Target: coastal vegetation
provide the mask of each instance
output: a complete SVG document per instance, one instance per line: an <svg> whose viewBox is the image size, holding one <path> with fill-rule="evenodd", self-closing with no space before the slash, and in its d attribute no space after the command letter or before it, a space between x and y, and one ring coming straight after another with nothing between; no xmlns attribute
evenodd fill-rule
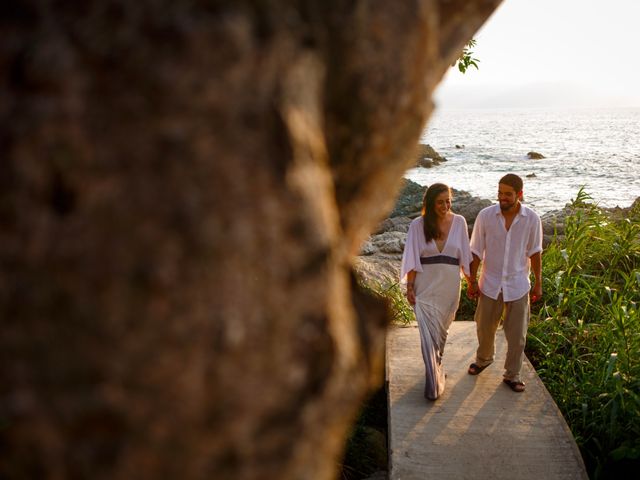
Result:
<svg viewBox="0 0 640 480"><path fill-rule="evenodd" d="M564 239L558 239L547 248L543 258L544 303L534 312L529 330L527 354L560 409L575 437L592 478L611 478L640 464L640 202L625 217L616 218L597 207L582 189L572 204L573 214L567 217Z"/></svg>

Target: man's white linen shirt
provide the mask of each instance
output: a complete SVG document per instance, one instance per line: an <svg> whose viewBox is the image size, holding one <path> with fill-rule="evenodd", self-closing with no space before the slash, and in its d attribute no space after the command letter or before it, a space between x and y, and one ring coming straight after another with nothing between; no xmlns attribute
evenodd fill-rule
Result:
<svg viewBox="0 0 640 480"><path fill-rule="evenodd" d="M477 216L474 226L471 239L471 251L481 259L483 263L479 286L481 292L492 299L496 300L502 290L504 302L514 301L524 296L531 289L530 275L530 257L537 253L542 251L542 226L539 216L531 209L521 204L519 212L515 217L508 231L499 204L495 204L482 210Z"/></svg>

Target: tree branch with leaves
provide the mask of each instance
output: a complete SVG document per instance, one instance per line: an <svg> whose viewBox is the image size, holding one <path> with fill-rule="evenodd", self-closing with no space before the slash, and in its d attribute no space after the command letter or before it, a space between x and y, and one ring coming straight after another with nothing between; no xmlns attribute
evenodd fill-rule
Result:
<svg viewBox="0 0 640 480"><path fill-rule="evenodd" d="M470 39L463 49L459 57L452 65L453 66L457 65L459 71L463 74L472 66L479 70L478 63L481 61L473 57L474 52L470 49L476 46L476 39Z"/></svg>

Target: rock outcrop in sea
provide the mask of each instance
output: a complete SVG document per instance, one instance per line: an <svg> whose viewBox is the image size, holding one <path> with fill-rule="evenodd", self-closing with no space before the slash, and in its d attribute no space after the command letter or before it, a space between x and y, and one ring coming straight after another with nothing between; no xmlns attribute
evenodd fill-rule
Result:
<svg viewBox="0 0 640 480"><path fill-rule="evenodd" d="M539 153L534 151L531 151L527 153L527 158L532 159L542 159L546 158L545 156Z"/></svg>
<svg viewBox="0 0 640 480"><path fill-rule="evenodd" d="M444 157L443 157L437 152L431 146L427 144L419 144L418 148L418 152L417 165L424 168L430 168L448 160Z"/></svg>

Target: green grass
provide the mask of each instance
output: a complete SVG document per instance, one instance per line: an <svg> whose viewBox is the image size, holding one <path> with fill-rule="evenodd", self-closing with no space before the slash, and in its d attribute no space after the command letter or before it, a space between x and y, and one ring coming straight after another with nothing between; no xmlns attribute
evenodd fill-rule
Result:
<svg viewBox="0 0 640 480"><path fill-rule="evenodd" d="M413 310L406 299L404 292L398 281L391 278L386 275L382 283L372 280L365 282L361 282L361 286L370 293L376 296L383 298L389 304L392 317L391 322L397 325L407 325L414 320L414 315Z"/></svg>
<svg viewBox="0 0 640 480"><path fill-rule="evenodd" d="M582 189L573 203L575 213L567 219L564 239L553 243L545 252L543 258L543 280L544 302L532 316L528 339L527 354L565 417L579 445L591 478L614 478L630 468L640 467L640 263L640 212L632 212L631 218L614 220L595 206Z"/></svg>

